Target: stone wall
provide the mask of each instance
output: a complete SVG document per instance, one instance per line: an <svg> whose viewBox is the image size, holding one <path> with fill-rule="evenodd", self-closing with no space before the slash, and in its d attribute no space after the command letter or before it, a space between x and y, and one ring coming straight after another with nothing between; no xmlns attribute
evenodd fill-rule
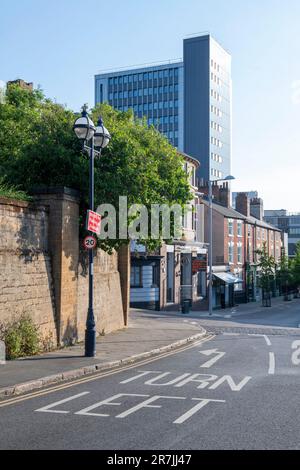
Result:
<svg viewBox="0 0 300 470"><path fill-rule="evenodd" d="M57 340L51 261L48 252L48 222L49 214L48 207L0 198L0 323L5 322L19 316L23 313L30 314L34 321L40 325L42 334L47 337L51 336L55 344Z"/></svg>
<svg viewBox="0 0 300 470"><path fill-rule="evenodd" d="M120 277L118 269L118 255L115 251L111 256L101 250L98 250L94 257L94 312L96 323L96 330L98 334L110 332L124 327L124 321L121 290ZM86 253L81 252L78 279L77 333L80 339L84 336L88 305L88 257Z"/></svg>
<svg viewBox="0 0 300 470"><path fill-rule="evenodd" d="M35 323L39 325L44 336L52 336L54 343L65 344L84 339L85 325L88 306L88 269L87 254L79 245L79 202L78 193L67 188L49 188L35 195L35 203L30 203L0 199L0 323L5 322L23 313L30 313ZM114 252L111 256L100 250L95 253L94 266L94 307L97 333L107 333L124 327L127 323L129 299L129 260L127 246L120 254Z"/></svg>

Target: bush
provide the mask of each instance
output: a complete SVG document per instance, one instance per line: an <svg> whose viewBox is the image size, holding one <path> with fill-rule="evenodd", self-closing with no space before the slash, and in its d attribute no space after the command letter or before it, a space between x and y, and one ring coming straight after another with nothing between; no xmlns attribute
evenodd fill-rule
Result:
<svg viewBox="0 0 300 470"><path fill-rule="evenodd" d="M21 317L8 323L0 325L0 339L4 341L6 349L6 359L15 359L19 357L34 355L40 352L40 346L41 340L39 330L37 326L33 322L29 315L23 314Z"/></svg>

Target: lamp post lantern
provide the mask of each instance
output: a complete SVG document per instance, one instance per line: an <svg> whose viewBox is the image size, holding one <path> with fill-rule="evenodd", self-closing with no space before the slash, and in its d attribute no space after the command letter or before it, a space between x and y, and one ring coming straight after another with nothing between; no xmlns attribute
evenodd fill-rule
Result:
<svg viewBox="0 0 300 470"><path fill-rule="evenodd" d="M233 176L229 175L223 179L208 180L208 185L209 191L208 195L209 201L209 314L211 317L213 310L212 305L213 295L213 291L212 287L213 281L212 264L213 266L212 260L213 250L212 246L213 240L213 217L212 194L212 186L213 182L217 182L228 181L235 179Z"/></svg>
<svg viewBox="0 0 300 470"><path fill-rule="evenodd" d="M110 138L110 134L104 126L101 118L99 118L97 128L89 117L87 111L87 105L82 106L82 112L81 117L77 118L74 124L73 129L76 135L82 142L83 148L89 152L89 209L94 212L94 164L95 154L99 156L101 155L101 150L108 145ZM93 305L93 267L94 253L93 249L89 249L89 300L87 317L85 335L85 357L94 357L96 354L96 329ZM90 145L86 144L90 141Z"/></svg>

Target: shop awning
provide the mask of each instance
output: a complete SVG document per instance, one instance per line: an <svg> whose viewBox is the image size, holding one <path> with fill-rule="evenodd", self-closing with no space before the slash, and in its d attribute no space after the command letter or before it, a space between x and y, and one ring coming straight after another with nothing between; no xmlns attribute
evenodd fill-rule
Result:
<svg viewBox="0 0 300 470"><path fill-rule="evenodd" d="M244 281L240 278L238 278L227 272L222 272L218 273L213 273L213 277L214 276L222 281L227 284L234 284L241 283Z"/></svg>

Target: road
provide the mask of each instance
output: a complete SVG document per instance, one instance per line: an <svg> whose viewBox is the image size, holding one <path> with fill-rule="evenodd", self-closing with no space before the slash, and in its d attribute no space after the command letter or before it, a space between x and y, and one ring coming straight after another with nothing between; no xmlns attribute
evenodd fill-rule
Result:
<svg viewBox="0 0 300 470"><path fill-rule="evenodd" d="M153 450L210 449L300 449L300 417L299 413L300 365L300 333L272 334L257 329L256 334L245 332L236 333L225 329L217 334L212 333L202 341L170 354L127 367L122 370L101 374L8 400L0 403L0 449L149 449Z"/></svg>

